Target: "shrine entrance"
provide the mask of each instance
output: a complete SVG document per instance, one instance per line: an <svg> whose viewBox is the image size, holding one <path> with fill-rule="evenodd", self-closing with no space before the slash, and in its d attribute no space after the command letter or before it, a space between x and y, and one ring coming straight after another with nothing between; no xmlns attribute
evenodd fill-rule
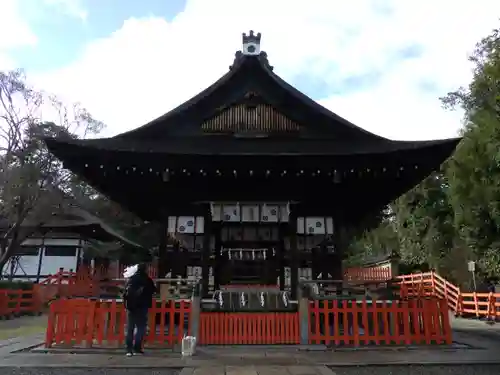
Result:
<svg viewBox="0 0 500 375"><path fill-rule="evenodd" d="M286 203L276 204L267 204L263 202L255 204L226 203L222 204L214 203L212 207L213 220L220 223L219 229L220 243L220 255L219 262L225 263L222 269L224 275L221 278L220 285L278 285L278 280L280 263L277 256L280 243L280 225L285 225L288 219Z"/></svg>
<svg viewBox="0 0 500 375"><path fill-rule="evenodd" d="M241 248L223 248L222 253L224 261L226 264L226 274L223 283L227 285L235 284L236 285L277 285L277 273L276 252L274 248L261 248L257 249Z"/></svg>

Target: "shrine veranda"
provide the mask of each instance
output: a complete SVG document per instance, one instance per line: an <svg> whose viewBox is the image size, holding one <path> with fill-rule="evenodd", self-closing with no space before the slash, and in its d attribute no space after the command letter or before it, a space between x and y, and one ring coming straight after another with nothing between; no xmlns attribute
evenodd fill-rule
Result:
<svg viewBox="0 0 500 375"><path fill-rule="evenodd" d="M194 267L200 267L202 292L205 297L227 285L277 286L280 290L289 289L291 300L298 299L299 276L310 279L343 281L342 261L353 228L362 228L393 200L416 185L439 167L454 150L460 138L429 141L394 141L376 135L358 127L323 107L287 83L276 74L261 46L261 34L243 34L243 44L228 72L210 87L173 110L143 126L110 138L85 140L45 139L49 150L63 162L65 166L111 199L145 220L162 222L163 228L159 236L159 276L187 277Z"/></svg>

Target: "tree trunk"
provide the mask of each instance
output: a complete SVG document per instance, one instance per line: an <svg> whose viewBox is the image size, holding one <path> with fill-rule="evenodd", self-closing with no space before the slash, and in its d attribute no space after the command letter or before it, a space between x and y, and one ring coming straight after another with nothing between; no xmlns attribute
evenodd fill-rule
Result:
<svg viewBox="0 0 500 375"><path fill-rule="evenodd" d="M15 247L16 249L16 245L12 240L10 243L6 244L6 246L2 245L2 247L0 255L0 274L3 278L4 270L4 269L12 255L14 252ZM12 276L11 272L9 272L9 280L11 280Z"/></svg>
<svg viewBox="0 0 500 375"><path fill-rule="evenodd" d="M3 270L5 266L7 263L8 258L4 257L2 253L2 256L0 258L0 278L3 278Z"/></svg>
<svg viewBox="0 0 500 375"><path fill-rule="evenodd" d="M3 271L6 265L11 257L15 252L15 251L19 246L25 239L27 237L20 237L20 229L21 231L20 225L16 224L3 236L2 240L0 254L0 275L3 275ZM8 276L11 280L12 275ZM10 237L8 236L10 233Z"/></svg>

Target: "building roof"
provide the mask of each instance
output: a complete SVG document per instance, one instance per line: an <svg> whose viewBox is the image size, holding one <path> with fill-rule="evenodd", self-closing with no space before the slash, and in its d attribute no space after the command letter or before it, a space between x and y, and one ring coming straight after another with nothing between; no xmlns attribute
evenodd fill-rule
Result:
<svg viewBox="0 0 500 375"><path fill-rule="evenodd" d="M358 127L320 105L287 83L274 73L264 52L249 53L243 37L243 52L238 50L233 64L225 75L201 93L160 117L134 130L109 138L86 140L46 139L47 147L70 169L111 199L147 220L155 220L192 206L192 202L204 202L222 200L279 200L299 202L310 211L333 210L343 220L356 220L368 211L378 209L414 186L439 167L453 152L461 138L427 141L395 141L376 135Z"/></svg>
<svg viewBox="0 0 500 375"><path fill-rule="evenodd" d="M142 248L142 246L129 239L96 216L76 206L72 206L63 213L53 215L51 219L42 225L36 232L40 232L77 233L86 238L90 239L94 239L102 241L118 241L138 248ZM30 222L29 217L23 224L24 228L37 227L39 222ZM4 221L0 221L0 228L5 228L8 224Z"/></svg>
<svg viewBox="0 0 500 375"><path fill-rule="evenodd" d="M129 153L185 155L269 155L319 155L340 156L393 153L398 152L439 149L443 148L448 155L453 151L461 138L426 141L394 141L390 140L378 141L359 141L347 142L342 140L313 138L295 139L279 139L269 138L255 139L247 138L237 139L226 137L173 137L147 141L116 138L66 141L51 139L46 140L48 147L57 155L71 155L86 156L99 152L111 151L125 154Z"/></svg>
<svg viewBox="0 0 500 375"><path fill-rule="evenodd" d="M48 139L47 144L50 150L61 158L68 154L103 151L209 155L214 154L315 154L342 155L380 153L437 146L453 150L460 138L435 141L393 141L371 133L353 124L322 106L286 82L275 73L269 63L265 52L255 55L246 55L238 50L233 64L227 73L204 91L160 117L138 128L110 138L87 140L72 140Z"/></svg>

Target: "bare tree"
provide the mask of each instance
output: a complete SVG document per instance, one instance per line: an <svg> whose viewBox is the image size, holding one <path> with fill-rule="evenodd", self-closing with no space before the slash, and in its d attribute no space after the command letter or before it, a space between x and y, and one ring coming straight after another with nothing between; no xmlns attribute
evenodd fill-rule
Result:
<svg viewBox="0 0 500 375"><path fill-rule="evenodd" d="M28 86L24 75L20 70L10 72L0 72L0 218L3 223L3 231L0 235L0 272L22 243L30 236L36 232L71 201L71 191L76 181L73 175L62 167L61 163L46 149L43 138L50 136L76 138L98 133L103 128L103 124L93 119L87 111L76 104L69 108L55 98ZM50 122L44 120L48 113L52 117Z"/></svg>

